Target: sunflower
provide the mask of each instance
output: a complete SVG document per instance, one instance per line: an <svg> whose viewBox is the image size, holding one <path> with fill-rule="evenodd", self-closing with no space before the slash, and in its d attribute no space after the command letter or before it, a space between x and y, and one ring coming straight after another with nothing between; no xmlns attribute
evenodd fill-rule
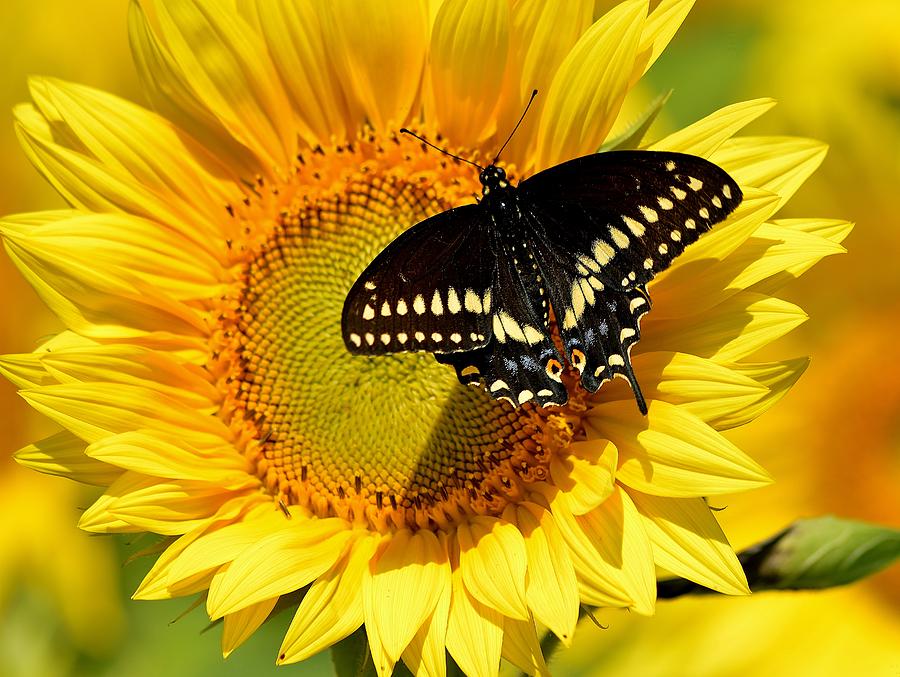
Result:
<svg viewBox="0 0 900 677"><path fill-rule="evenodd" d="M227 656L262 624L282 598L304 591L276 660L296 663L332 645L364 625L375 668L385 676L400 659L416 674L444 674L446 651L468 675L496 674L502 657L531 674L546 673L538 636L546 628L569 644L583 603L653 613L657 573L680 575L729 595L749 592L741 567L704 498L765 485L770 476L718 431L747 423L778 401L803 370L806 361L754 362L745 359L805 320L802 310L771 293L840 246L827 237L833 221L771 218L822 158L822 145L801 139L733 137L773 104L763 99L729 106L653 144L643 144L641 124L610 137L625 97L674 35L693 2L630 0L592 22L593 2L562 3L446 0L433 13L427 3L244 1L236 12L205 0L172 0L131 5L130 30L136 64L157 113L83 86L43 78L31 81L32 104L16 108L17 127L27 155L73 208L8 217L1 223L6 251L67 328L31 353L6 357L3 364L31 405L61 425L63 431L30 447L28 465L106 487L79 526L98 533L154 532L170 540L134 596L151 600L204 593L210 619L223 619L223 651ZM709 157L736 178L746 196L740 208L658 278L633 364L650 406L643 418L622 383L609 384L593 396L571 384L565 408L512 407L459 385L453 372L422 353L360 359L345 352L339 330L343 299L359 272L394 237L427 216L470 200L479 180L468 168L396 135L405 124L475 160L496 150L534 87L544 92L504 155L509 173L522 177L576 155L633 144Z"/></svg>

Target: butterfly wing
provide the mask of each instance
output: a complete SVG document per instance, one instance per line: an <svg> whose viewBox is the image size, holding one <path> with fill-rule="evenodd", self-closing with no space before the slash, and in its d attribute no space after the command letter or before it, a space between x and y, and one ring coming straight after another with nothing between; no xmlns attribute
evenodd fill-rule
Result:
<svg viewBox="0 0 900 677"><path fill-rule="evenodd" d="M644 286L638 286L627 289L608 289L595 274L580 274L573 259L553 247L542 232L542 227L548 225L547 219L533 230L533 245L552 306L563 311L557 314L556 319L566 358L579 372L582 386L590 392L596 392L605 381L617 376L624 377L630 384L641 412L646 414L647 407L631 365L630 351L640 338L640 319L650 308L650 301Z"/></svg>
<svg viewBox="0 0 900 677"><path fill-rule="evenodd" d="M725 219L741 202L742 194L736 182L720 167L702 158L679 153L647 151L614 151L580 157L545 170L521 182L519 186L520 201L543 223L552 219L554 225L547 225L547 236L554 246L568 253L579 270L593 273L609 287L626 290L646 285L656 274L669 267L674 258L715 224Z"/></svg>
<svg viewBox="0 0 900 677"><path fill-rule="evenodd" d="M723 169L701 158L677 153L640 151L598 153L566 162L524 180L519 187L520 202L556 317L567 358L580 372L582 385L592 393L614 375L628 379L642 412L646 413L646 405L631 367L630 350L640 337L640 319L651 307L645 285L688 246L735 209L743 197L738 185Z"/></svg>
<svg viewBox="0 0 900 677"><path fill-rule="evenodd" d="M496 276L496 257L491 247L491 227L489 219L479 205L467 205L443 212L424 220L403 233L387 246L366 268L353 285L345 301L342 316L342 333L346 347L351 353L373 355L410 351L425 351L440 353L467 351L487 345L490 339L491 319L485 307Z"/></svg>
<svg viewBox="0 0 900 677"><path fill-rule="evenodd" d="M534 307L522 276L516 268L513 252L507 251L501 239L495 236L494 248L497 253L497 278L492 290L491 302L487 308L491 318L491 341L486 345L470 352L438 355L437 360L455 367L460 382L467 385L480 383L491 396L518 405L532 400L541 406L550 404L561 405L567 402L568 394L561 378L563 367L559 353L548 332L548 326L539 309Z"/></svg>

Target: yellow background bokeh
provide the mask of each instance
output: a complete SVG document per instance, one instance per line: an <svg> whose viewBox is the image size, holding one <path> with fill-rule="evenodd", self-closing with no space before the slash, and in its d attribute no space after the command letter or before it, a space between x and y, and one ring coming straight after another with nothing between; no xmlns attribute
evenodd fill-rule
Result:
<svg viewBox="0 0 900 677"><path fill-rule="evenodd" d="M740 548L766 537L799 517L830 513L900 527L900 359L895 332L900 333L900 275L894 258L900 251L900 219L896 205L900 166L900 5L894 0L792 0L772 2L702 0L644 85L650 95L675 88L660 127L679 127L735 100L774 96L780 105L747 132L814 137L832 146L826 161L780 215L844 218L858 223L845 244L848 255L826 259L786 291L786 298L807 310L812 319L778 344L778 357L812 355L811 366L792 392L774 410L730 437L775 475L773 487L718 502L728 508L718 514L733 543ZM169 625L191 602L135 603L127 600L148 564L145 560L120 566L131 552L153 543L90 536L74 529L80 511L97 492L20 468L8 458L15 450L53 430L3 381L0 385L2 445L0 504L8 518L0 534L0 675L138 675L263 674L270 671L288 615L283 613L223 664L218 651L218 628L201 635L206 623L201 608ZM768 593L747 599L697 598L661 603L657 617L649 620L622 613L599 612L608 631L583 623L573 648L554 659L555 675L709 675L900 674L900 568L895 567L864 582L823 593ZM26 77L33 73L77 81L143 102L128 50L126 24L127 0L8 0L0 4L0 154L0 214L62 207L62 202L19 152L12 123L11 106L27 99ZM5 257L0 257L0 295L6 320L0 324L0 353L25 352L59 327ZM329 674L331 664L326 657L298 668L301 674Z"/></svg>

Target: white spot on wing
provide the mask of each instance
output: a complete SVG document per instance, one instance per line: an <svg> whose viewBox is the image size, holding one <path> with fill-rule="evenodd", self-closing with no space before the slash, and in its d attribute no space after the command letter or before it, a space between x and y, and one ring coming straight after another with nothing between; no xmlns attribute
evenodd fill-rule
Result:
<svg viewBox="0 0 900 677"><path fill-rule="evenodd" d="M670 236L672 240L677 242L681 240L681 235L680 231L674 230L670 232Z"/></svg>
<svg viewBox="0 0 900 677"><path fill-rule="evenodd" d="M479 314L482 312L482 304L480 296L471 289L466 289L464 296L464 306L467 311Z"/></svg>
<svg viewBox="0 0 900 677"><path fill-rule="evenodd" d="M404 299L400 298L397 302L396 311L398 315L405 315L408 311L407 305Z"/></svg>
<svg viewBox="0 0 900 677"><path fill-rule="evenodd" d="M721 200L718 196L714 196L711 200L712 204L716 207L718 208L722 208L722 204Z"/></svg>
<svg viewBox="0 0 900 677"><path fill-rule="evenodd" d="M652 223L658 221L658 213L653 209L642 205L638 207L642 213L647 221L647 222Z"/></svg>
<svg viewBox="0 0 900 677"><path fill-rule="evenodd" d="M443 314L443 306L439 291L435 289L432 299L430 307L431 311L435 316L439 316Z"/></svg>
<svg viewBox="0 0 900 677"><path fill-rule="evenodd" d="M383 333L379 336L381 340L384 345L388 345L390 342L390 335L387 333Z"/></svg>
<svg viewBox="0 0 900 677"><path fill-rule="evenodd" d="M665 255L668 251L668 247L667 244L663 243L659 245L658 250L661 255Z"/></svg>
<svg viewBox="0 0 900 677"><path fill-rule="evenodd" d="M364 309L362 313L363 319L370 320L375 317L375 312L371 305L367 304Z"/></svg>
<svg viewBox="0 0 900 677"><path fill-rule="evenodd" d="M618 229L614 227L610 227L609 231L613 241L619 249L624 249L628 247L630 243L629 238L623 232Z"/></svg>
<svg viewBox="0 0 900 677"><path fill-rule="evenodd" d="M689 186L694 192L701 190L703 186L703 182L693 177L688 177Z"/></svg>
<svg viewBox="0 0 900 677"><path fill-rule="evenodd" d="M374 334L370 333L366 333L364 337L366 342L370 346L374 344L375 338Z"/></svg>
<svg viewBox="0 0 900 677"><path fill-rule="evenodd" d="M507 383L502 380L498 379L491 384L490 389L491 392L495 392L502 389L510 389Z"/></svg>
<svg viewBox="0 0 900 677"><path fill-rule="evenodd" d="M391 314L391 310L388 301L384 301L381 308L381 315L384 316L390 316Z"/></svg>
<svg viewBox="0 0 900 677"><path fill-rule="evenodd" d="M732 195L731 191L730 186L726 184L722 187L722 192L726 199L731 199Z"/></svg>
<svg viewBox="0 0 900 677"><path fill-rule="evenodd" d="M416 340L422 343L425 339L425 334L420 331L416 331L414 335Z"/></svg>
<svg viewBox="0 0 900 677"><path fill-rule="evenodd" d="M361 338L358 334L354 333L351 333L349 337L351 341L355 346L359 347L361 344Z"/></svg>
<svg viewBox="0 0 900 677"><path fill-rule="evenodd" d="M462 336L458 333L452 333L450 337L450 340L455 343L460 343L462 339Z"/></svg>
<svg viewBox="0 0 900 677"><path fill-rule="evenodd" d="M451 314L455 314L459 312L462 307L457 294L456 290L452 287L450 287L447 294L447 308Z"/></svg>
<svg viewBox="0 0 900 677"><path fill-rule="evenodd" d="M601 240L594 241L593 250L593 254L595 258L601 266L606 265L615 255L615 250L607 243Z"/></svg>
<svg viewBox="0 0 900 677"><path fill-rule="evenodd" d="M624 366L625 362L623 356L616 354L612 354L614 355L610 355L608 361L610 365L615 366Z"/></svg>
<svg viewBox="0 0 900 677"><path fill-rule="evenodd" d="M418 294L415 298L413 302L413 308L416 313L420 315L425 313L426 308L422 294Z"/></svg>
<svg viewBox="0 0 900 677"><path fill-rule="evenodd" d="M523 404L528 401L532 399L534 396L532 391L527 389L520 392L518 398L518 403Z"/></svg>
<svg viewBox="0 0 900 677"><path fill-rule="evenodd" d="M644 235L646 229L643 224L636 220L630 217L626 216L622 216L623 221L628 228L636 237L640 237Z"/></svg>
<svg viewBox="0 0 900 677"><path fill-rule="evenodd" d="M431 338L433 341L438 342L442 341L443 338L441 334L437 332L433 332L435 333L432 333Z"/></svg>
<svg viewBox="0 0 900 677"><path fill-rule="evenodd" d="M675 197L679 200L684 200L687 195L686 191L672 185L671 191Z"/></svg>
<svg viewBox="0 0 900 677"><path fill-rule="evenodd" d="M705 219L709 219L709 212L707 208L703 207L698 212L701 217Z"/></svg>
<svg viewBox="0 0 900 677"><path fill-rule="evenodd" d="M696 223L694 220L689 218L685 222L685 227L688 229L692 230L696 229Z"/></svg>
<svg viewBox="0 0 900 677"><path fill-rule="evenodd" d="M397 334L397 339L399 343L404 344L406 343L408 339L408 335L405 333L401 332Z"/></svg>
<svg viewBox="0 0 900 677"><path fill-rule="evenodd" d="M635 331L630 328L623 328L620 333L620 342L624 342L627 339L632 337L635 335Z"/></svg>
<svg viewBox="0 0 900 677"><path fill-rule="evenodd" d="M369 290L376 290L376 286L373 282L369 281L368 281L364 283L364 287Z"/></svg>

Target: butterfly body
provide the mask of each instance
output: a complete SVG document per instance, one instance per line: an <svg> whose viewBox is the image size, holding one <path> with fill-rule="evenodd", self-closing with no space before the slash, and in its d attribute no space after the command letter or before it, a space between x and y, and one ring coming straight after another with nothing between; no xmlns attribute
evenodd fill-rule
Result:
<svg viewBox="0 0 900 677"><path fill-rule="evenodd" d="M631 365L630 350L640 337L639 319L651 308L645 285L688 245L732 211L743 198L737 184L718 166L695 156L651 151L618 151L577 158L538 173L513 187L503 169L493 164L481 170L482 199L476 204L457 207L424 220L402 234L374 259L350 290L344 308L341 327L347 349L356 354L375 355L412 350L432 352L440 362L452 365L463 384L481 384L491 396L519 405L532 400L541 406L565 404L569 396L561 377L566 361L578 371L582 386L593 393L607 380L619 375L629 381L640 409L647 409ZM561 354L551 335L554 316L563 349Z"/></svg>

